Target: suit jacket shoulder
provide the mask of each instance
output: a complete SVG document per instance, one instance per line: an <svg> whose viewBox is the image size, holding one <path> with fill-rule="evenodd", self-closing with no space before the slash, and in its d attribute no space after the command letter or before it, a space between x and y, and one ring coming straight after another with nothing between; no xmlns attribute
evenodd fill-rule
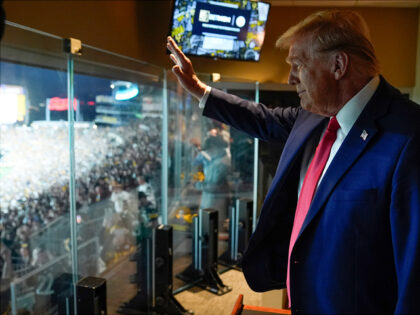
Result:
<svg viewBox="0 0 420 315"><path fill-rule="evenodd" d="M295 108L291 107L270 109L262 104L249 101L213 88L212 89L203 112L204 116L218 120L246 133L253 137L266 141L281 142L285 142L299 114L303 110L299 107Z"/></svg>

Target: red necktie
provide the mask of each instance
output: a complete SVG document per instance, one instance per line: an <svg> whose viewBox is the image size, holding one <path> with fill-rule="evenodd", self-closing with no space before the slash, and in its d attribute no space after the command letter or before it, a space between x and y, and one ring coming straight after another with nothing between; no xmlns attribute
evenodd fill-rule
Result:
<svg viewBox="0 0 420 315"><path fill-rule="evenodd" d="M316 149L315 154L309 166L304 179L297 205L295 215L289 248L287 275L287 291L289 299L289 307L291 306L290 287L290 258L292 250L300 231L311 204L314 195L320 178L326 163L329 157L332 146L336 140L337 132L340 126L335 116L333 116L330 120L326 130L321 140Z"/></svg>

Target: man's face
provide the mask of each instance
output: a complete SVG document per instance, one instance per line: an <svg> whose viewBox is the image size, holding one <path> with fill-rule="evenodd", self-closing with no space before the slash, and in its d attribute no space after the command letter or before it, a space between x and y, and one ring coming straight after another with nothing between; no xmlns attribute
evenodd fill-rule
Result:
<svg viewBox="0 0 420 315"><path fill-rule="evenodd" d="M333 61L330 55L326 53L322 53L312 52L311 47L311 41L309 36L295 40L290 47L288 56L286 60L291 65L288 81L290 85L295 85L300 99L300 104L304 109L320 115L327 116L335 115L337 111L336 106L339 104L334 104L334 100L336 99L337 83L334 77L334 66Z"/></svg>

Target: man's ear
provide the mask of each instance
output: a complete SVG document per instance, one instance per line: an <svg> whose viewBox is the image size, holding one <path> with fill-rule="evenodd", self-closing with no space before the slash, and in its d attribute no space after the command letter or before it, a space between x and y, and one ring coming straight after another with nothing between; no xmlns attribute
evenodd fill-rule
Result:
<svg viewBox="0 0 420 315"><path fill-rule="evenodd" d="M340 80L346 73L348 69L349 63L349 57L347 53L345 52L339 51L333 54L333 71L334 77L336 80Z"/></svg>

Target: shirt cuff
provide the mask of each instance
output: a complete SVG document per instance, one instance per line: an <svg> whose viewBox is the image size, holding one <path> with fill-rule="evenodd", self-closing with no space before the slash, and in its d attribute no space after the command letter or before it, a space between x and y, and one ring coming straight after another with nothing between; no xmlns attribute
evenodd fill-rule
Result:
<svg viewBox="0 0 420 315"><path fill-rule="evenodd" d="M209 86L207 86L204 94L200 100L199 103L199 108L203 109L205 107L206 103L211 91L211 87Z"/></svg>

